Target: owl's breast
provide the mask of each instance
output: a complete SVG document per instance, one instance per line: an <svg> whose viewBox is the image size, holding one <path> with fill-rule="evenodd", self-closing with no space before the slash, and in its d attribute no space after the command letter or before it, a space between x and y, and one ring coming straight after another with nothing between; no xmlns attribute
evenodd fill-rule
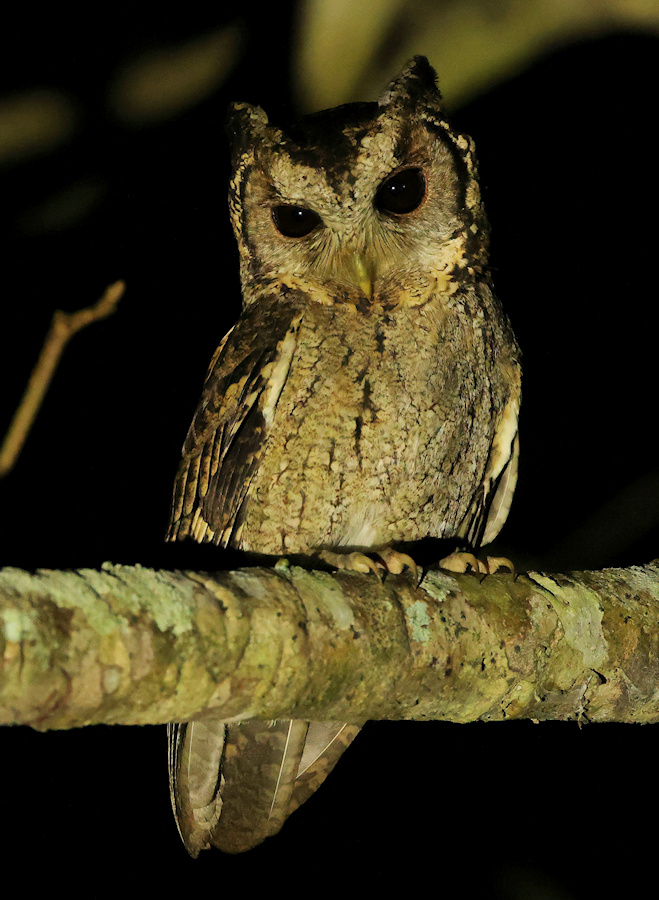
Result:
<svg viewBox="0 0 659 900"><path fill-rule="evenodd" d="M306 553L321 548L344 547L368 548L427 536L448 537L456 534L483 476L499 405L506 400L498 397L491 362L491 350L469 320L430 308L405 310L385 316L312 304L303 314L288 375L280 395L252 487L241 536L242 548L265 553Z"/></svg>

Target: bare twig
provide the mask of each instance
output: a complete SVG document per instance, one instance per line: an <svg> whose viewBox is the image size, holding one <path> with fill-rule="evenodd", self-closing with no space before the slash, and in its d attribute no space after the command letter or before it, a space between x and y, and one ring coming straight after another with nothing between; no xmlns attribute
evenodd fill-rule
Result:
<svg viewBox="0 0 659 900"><path fill-rule="evenodd" d="M15 464L40 408L67 343L75 333L93 322L106 318L116 310L117 305L125 290L125 282L117 281L108 287L98 302L90 307L70 313L60 310L54 312L51 326L44 342L41 353L31 375L20 403L15 413L0 450L0 478L9 473Z"/></svg>

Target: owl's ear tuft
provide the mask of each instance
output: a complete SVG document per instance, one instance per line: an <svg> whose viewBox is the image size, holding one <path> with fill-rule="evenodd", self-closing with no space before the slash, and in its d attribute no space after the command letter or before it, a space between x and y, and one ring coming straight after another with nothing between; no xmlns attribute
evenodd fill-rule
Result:
<svg viewBox="0 0 659 900"><path fill-rule="evenodd" d="M252 146L262 138L268 125L268 116L261 107L246 103L238 102L229 105L225 125L225 130L229 138L232 154L240 154L248 147Z"/></svg>
<svg viewBox="0 0 659 900"><path fill-rule="evenodd" d="M437 83L437 74L426 57L421 55L411 58L398 77L394 79L378 101L380 107L402 104L407 105L416 105L420 102L434 106L438 106L442 98Z"/></svg>

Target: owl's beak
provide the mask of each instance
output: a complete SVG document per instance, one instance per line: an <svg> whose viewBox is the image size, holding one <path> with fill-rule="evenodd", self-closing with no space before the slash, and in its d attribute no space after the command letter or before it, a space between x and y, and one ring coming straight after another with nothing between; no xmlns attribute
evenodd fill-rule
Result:
<svg viewBox="0 0 659 900"><path fill-rule="evenodd" d="M356 252L351 260L356 282L367 298L370 299L373 292L373 284L375 276L374 268L370 262L363 253Z"/></svg>

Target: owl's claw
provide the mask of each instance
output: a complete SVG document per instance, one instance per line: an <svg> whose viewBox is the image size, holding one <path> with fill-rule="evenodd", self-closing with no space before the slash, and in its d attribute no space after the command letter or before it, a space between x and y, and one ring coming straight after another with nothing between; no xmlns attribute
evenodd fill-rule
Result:
<svg viewBox="0 0 659 900"><path fill-rule="evenodd" d="M378 551L378 556L382 561L387 571L392 574L401 574L406 568L410 570L415 583L419 585L423 573L419 574L419 568L413 558L406 554L388 547Z"/></svg>
<svg viewBox="0 0 659 900"><path fill-rule="evenodd" d="M382 581L381 571L382 567L375 561L363 553L357 551L353 552L344 553L329 551L323 551L318 554L319 558L336 568L363 573L373 572L379 581Z"/></svg>
<svg viewBox="0 0 659 900"><path fill-rule="evenodd" d="M515 576L515 567L511 560L505 557L491 557L486 557L486 562L488 569L488 574L494 574L503 569L508 569L511 574Z"/></svg>
<svg viewBox="0 0 659 900"><path fill-rule="evenodd" d="M456 551L439 561L440 568L453 572L462 574L470 571L475 574L486 575L494 574L504 568L508 568L513 575L515 572L515 568L512 562L508 559L504 557L486 557L484 561L479 559L472 553L465 551Z"/></svg>
<svg viewBox="0 0 659 900"><path fill-rule="evenodd" d="M456 573L462 574L471 571L477 574L487 574L487 570L485 564L472 553L465 551L455 551L439 561L440 568Z"/></svg>
<svg viewBox="0 0 659 900"><path fill-rule="evenodd" d="M378 559L373 559L364 553L359 551L343 553L334 551L323 551L318 554L321 559L338 569L343 569L365 573L372 572L381 583L383 571L392 574L400 574L407 568L412 574L416 584L420 583L419 569L415 561L408 555L388 547L374 551Z"/></svg>

